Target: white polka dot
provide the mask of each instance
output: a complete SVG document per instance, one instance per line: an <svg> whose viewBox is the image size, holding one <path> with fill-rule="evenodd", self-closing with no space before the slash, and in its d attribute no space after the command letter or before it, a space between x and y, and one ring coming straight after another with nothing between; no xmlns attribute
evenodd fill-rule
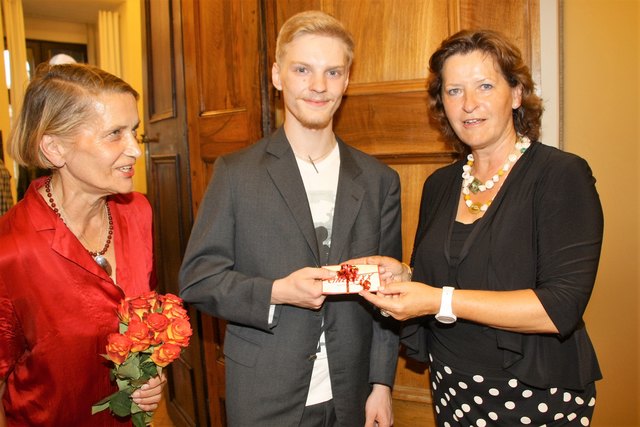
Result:
<svg viewBox="0 0 640 427"><path fill-rule="evenodd" d="M571 399L571 394L567 392L566 391L563 395L563 401L565 402L569 402Z"/></svg>
<svg viewBox="0 0 640 427"><path fill-rule="evenodd" d="M550 394L553 395L557 392L557 388L551 388L550 390Z"/></svg>
<svg viewBox="0 0 640 427"><path fill-rule="evenodd" d="M484 419L479 419L476 421L476 425L479 427L486 427L487 423Z"/></svg>
<svg viewBox="0 0 640 427"><path fill-rule="evenodd" d="M450 401L451 399L449 394L447 393L445 393L445 397L447 401Z"/></svg>
<svg viewBox="0 0 640 427"><path fill-rule="evenodd" d="M451 427L451 425L447 422L445 422L444 425L446 427Z"/></svg>
<svg viewBox="0 0 640 427"><path fill-rule="evenodd" d="M532 396L533 394L534 393L530 390L525 390L522 392L522 396L525 398L528 398Z"/></svg>
<svg viewBox="0 0 640 427"><path fill-rule="evenodd" d="M438 405L435 405L435 409L438 414L440 414L440 409Z"/></svg>
<svg viewBox="0 0 640 427"><path fill-rule="evenodd" d="M489 390L489 394L493 396L498 396L499 394L499 390L496 389L496 388L492 388Z"/></svg>
<svg viewBox="0 0 640 427"><path fill-rule="evenodd" d="M432 382L432 390L437 390L437 386L435 382Z"/></svg>
<svg viewBox="0 0 640 427"><path fill-rule="evenodd" d="M560 413L558 413L554 415L554 420L559 420L563 418L564 418L564 414Z"/></svg>
<svg viewBox="0 0 640 427"><path fill-rule="evenodd" d="M539 412L544 413L546 413L548 410L548 405L544 403L540 403L538 406L538 408Z"/></svg>
<svg viewBox="0 0 640 427"><path fill-rule="evenodd" d="M460 418L464 416L464 412L460 409L456 409L455 414L458 418Z"/></svg>
<svg viewBox="0 0 640 427"><path fill-rule="evenodd" d="M531 423L531 419L527 417L521 417L520 422L525 425L527 425Z"/></svg>
<svg viewBox="0 0 640 427"><path fill-rule="evenodd" d="M440 401L442 405L443 406L447 406L447 401L443 398L442 397Z"/></svg>
<svg viewBox="0 0 640 427"><path fill-rule="evenodd" d="M544 424L539 427L548 427L546 426L548 425Z"/></svg>
<svg viewBox="0 0 640 427"><path fill-rule="evenodd" d="M454 414L452 417L456 422L459 422L459 418Z"/></svg>
<svg viewBox="0 0 640 427"><path fill-rule="evenodd" d="M430 362L433 362L433 359L431 354L429 354L429 358Z"/></svg>
<svg viewBox="0 0 640 427"><path fill-rule="evenodd" d="M481 405L483 403L483 399L479 396L474 396L474 401L479 405Z"/></svg>
<svg viewBox="0 0 640 427"><path fill-rule="evenodd" d="M459 382L458 385L459 387L463 389L467 389L468 387L468 385L467 384L463 382Z"/></svg>
<svg viewBox="0 0 640 427"><path fill-rule="evenodd" d="M470 412L471 409L470 405L466 404L463 404L461 407L463 411L467 413Z"/></svg>
<svg viewBox="0 0 640 427"><path fill-rule="evenodd" d="M455 389L451 388L449 388L449 392L452 396L456 396L457 393Z"/></svg>
<svg viewBox="0 0 640 427"><path fill-rule="evenodd" d="M571 413L567 415L567 418L569 421L573 421L576 417L577 419L577 415L575 413Z"/></svg>
<svg viewBox="0 0 640 427"><path fill-rule="evenodd" d="M584 400L580 397L578 395L575 399L576 404L581 405L585 404L584 403Z"/></svg>
<svg viewBox="0 0 640 427"><path fill-rule="evenodd" d="M436 373L436 377L440 380L444 377L443 376L438 370Z"/></svg>
<svg viewBox="0 0 640 427"><path fill-rule="evenodd" d="M588 405L589 407L593 407L594 406L596 401L595 397L592 397L589 402Z"/></svg>
<svg viewBox="0 0 640 427"><path fill-rule="evenodd" d="M504 405L507 409L512 410L515 408L515 403L512 401L506 401Z"/></svg>
<svg viewBox="0 0 640 427"><path fill-rule="evenodd" d="M498 420L498 415L494 412L489 412L488 414L489 418L490 418L494 421Z"/></svg>
<svg viewBox="0 0 640 427"><path fill-rule="evenodd" d="M484 378L480 375L474 375L473 378L474 381L478 383L482 383L484 380Z"/></svg>
<svg viewBox="0 0 640 427"><path fill-rule="evenodd" d="M585 417L583 417L580 419L580 423L584 426L589 426L590 423L589 418Z"/></svg>
<svg viewBox="0 0 640 427"><path fill-rule="evenodd" d="M448 375L452 374L452 370L447 366L445 366L444 369L445 373L450 374Z"/></svg>
<svg viewBox="0 0 640 427"><path fill-rule="evenodd" d="M517 387L518 383L517 379L511 379L510 381L509 379L508 385L513 388Z"/></svg>

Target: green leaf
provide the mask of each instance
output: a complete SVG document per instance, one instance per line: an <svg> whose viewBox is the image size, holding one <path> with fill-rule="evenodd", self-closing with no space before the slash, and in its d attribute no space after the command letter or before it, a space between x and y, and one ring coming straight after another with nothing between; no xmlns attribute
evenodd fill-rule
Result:
<svg viewBox="0 0 640 427"><path fill-rule="evenodd" d="M116 379L116 382L120 391L127 391L130 395L133 391L134 387L131 386L130 381L129 379Z"/></svg>
<svg viewBox="0 0 640 427"><path fill-rule="evenodd" d="M144 412L140 412L135 414L133 414L131 419L134 426L137 427L146 427L146 419L145 414Z"/></svg>
<svg viewBox="0 0 640 427"><path fill-rule="evenodd" d="M146 412L141 412L143 411L140 412L132 413L132 418L131 418L134 426L137 427L144 427L150 424L151 424L152 418L152 413Z"/></svg>
<svg viewBox="0 0 640 427"><path fill-rule="evenodd" d="M108 398L106 398L92 406L92 415L93 415L104 410L109 408L109 402Z"/></svg>
<svg viewBox="0 0 640 427"><path fill-rule="evenodd" d="M119 326L119 332L120 334L124 334L128 329L128 325L123 323L120 323Z"/></svg>
<svg viewBox="0 0 640 427"><path fill-rule="evenodd" d="M132 400L131 402L131 406L130 410L132 415L139 414L137 413L143 412L141 408Z"/></svg>
<svg viewBox="0 0 640 427"><path fill-rule="evenodd" d="M130 394L126 392L120 391L111 399L109 407L114 414L123 417L130 415L131 411L131 403Z"/></svg>
<svg viewBox="0 0 640 427"><path fill-rule="evenodd" d="M144 376L148 376L149 378L157 376L158 374L157 366L153 363L146 363L141 366L141 368L144 375Z"/></svg>
<svg viewBox="0 0 640 427"><path fill-rule="evenodd" d="M130 357L125 360L125 362L117 368L116 372L116 376L120 378L128 378L135 379L141 376L142 372L140 368L140 362L138 357Z"/></svg>

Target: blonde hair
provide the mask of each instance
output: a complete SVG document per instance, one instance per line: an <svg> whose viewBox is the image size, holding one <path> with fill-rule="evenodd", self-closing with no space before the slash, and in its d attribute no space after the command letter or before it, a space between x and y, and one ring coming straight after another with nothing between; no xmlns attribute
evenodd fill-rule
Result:
<svg viewBox="0 0 640 427"><path fill-rule="evenodd" d="M40 150L40 141L44 135L54 135L68 140L76 135L79 129L96 115L93 104L98 96L107 92L131 94L137 100L140 96L132 87L121 79L99 68L85 64L68 64L52 65L44 63L40 65L36 71L36 75L27 88L21 112L9 136L8 153L17 163L23 166L53 169L52 165Z"/></svg>
<svg viewBox="0 0 640 427"><path fill-rule="evenodd" d="M354 54L354 42L352 36L342 23L327 13L320 11L311 10L299 13L293 16L286 21L281 28L277 39L276 48L276 62L280 65L286 53L286 47L297 38L307 34L324 36L337 38L345 44L345 50L347 69L352 65Z"/></svg>

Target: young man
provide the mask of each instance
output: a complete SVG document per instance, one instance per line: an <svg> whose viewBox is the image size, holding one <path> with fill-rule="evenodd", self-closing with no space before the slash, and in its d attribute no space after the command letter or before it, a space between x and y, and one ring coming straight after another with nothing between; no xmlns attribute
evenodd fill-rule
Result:
<svg viewBox="0 0 640 427"><path fill-rule="evenodd" d="M333 132L333 117L347 88L353 53L353 40L341 23L323 12L311 11L292 16L280 30L272 73L273 84L283 95L285 110L284 127L245 150L218 159L189 241L180 275L181 297L205 312L228 321L224 347L226 372L226 407L229 426L387 426L392 424L391 393L398 353L398 338L393 324L357 295L324 296L321 280L335 275L320 266L335 264L357 257L380 254L401 258L400 190L399 177L394 171L373 158L345 144Z"/></svg>

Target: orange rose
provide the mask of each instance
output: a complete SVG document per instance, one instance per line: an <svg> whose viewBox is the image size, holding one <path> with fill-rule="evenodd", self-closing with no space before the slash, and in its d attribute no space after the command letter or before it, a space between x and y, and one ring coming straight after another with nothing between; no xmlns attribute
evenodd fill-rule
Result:
<svg viewBox="0 0 640 427"><path fill-rule="evenodd" d="M151 341L152 333L146 323L142 321L136 316L131 318L131 319L126 332L125 331L125 335L131 339L132 343L131 352L138 352L146 350L151 345Z"/></svg>
<svg viewBox="0 0 640 427"><path fill-rule="evenodd" d="M183 306L175 305L170 306L172 307L167 308L163 308L163 313L167 318L172 319L179 318L184 319L188 319L188 315L187 310L182 307Z"/></svg>
<svg viewBox="0 0 640 427"><path fill-rule="evenodd" d="M158 366L165 367L179 357L181 352L181 347L174 344L166 343L155 348L151 356L151 360Z"/></svg>
<svg viewBox="0 0 640 427"><path fill-rule="evenodd" d="M150 308L151 306L151 311L157 311L158 308L161 302L161 297L154 291L149 291L140 297L148 301Z"/></svg>
<svg viewBox="0 0 640 427"><path fill-rule="evenodd" d="M110 360L117 364L122 364L127 358L129 354L131 348L133 344L132 340L128 337L124 335L117 333L111 333L107 338L108 342L106 348L107 354Z"/></svg>
<svg viewBox="0 0 640 427"><path fill-rule="evenodd" d="M121 300L121 301L117 311L117 315L121 323L128 324L130 319L130 312L129 301L126 299Z"/></svg>
<svg viewBox="0 0 640 427"><path fill-rule="evenodd" d="M149 301L143 297L138 297L134 298L128 299L129 309L131 315L136 314L139 319L143 319L144 314L151 312L152 307Z"/></svg>
<svg viewBox="0 0 640 427"><path fill-rule="evenodd" d="M187 347L189 343L190 337L192 334L192 330L189 321L185 319L179 318L175 318L177 319L172 319L170 324L166 331L167 333L167 338L169 343L176 344L183 347Z"/></svg>
<svg viewBox="0 0 640 427"><path fill-rule="evenodd" d="M182 299L172 294L166 294L163 299L163 307L162 311L169 319L178 318L188 318L187 312L184 308Z"/></svg>
<svg viewBox="0 0 640 427"><path fill-rule="evenodd" d="M168 318L164 314L158 313L150 313L144 315L144 320L150 328L152 330L155 332L161 332L165 330L168 326L170 322Z"/></svg>

